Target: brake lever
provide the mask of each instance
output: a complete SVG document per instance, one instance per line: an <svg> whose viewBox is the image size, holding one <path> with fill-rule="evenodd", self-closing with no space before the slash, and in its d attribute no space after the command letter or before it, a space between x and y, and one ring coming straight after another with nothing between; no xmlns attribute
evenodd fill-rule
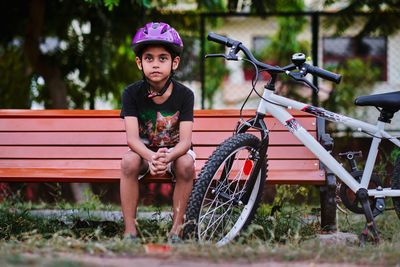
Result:
<svg viewBox="0 0 400 267"><path fill-rule="evenodd" d="M293 72L287 71L286 74L297 81L300 81L305 83L317 93L319 92L319 88L318 88L308 80L304 78L304 72L301 71L297 72Z"/></svg>
<svg viewBox="0 0 400 267"><path fill-rule="evenodd" d="M224 57L227 60L239 60L239 59L235 54L235 57L232 57L232 55L220 54L209 54L204 57L206 58L220 57Z"/></svg>

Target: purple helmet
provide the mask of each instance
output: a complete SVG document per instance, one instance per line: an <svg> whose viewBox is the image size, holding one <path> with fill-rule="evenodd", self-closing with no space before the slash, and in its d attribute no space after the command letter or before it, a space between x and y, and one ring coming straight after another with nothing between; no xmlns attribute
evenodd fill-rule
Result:
<svg viewBox="0 0 400 267"><path fill-rule="evenodd" d="M152 22L145 25L145 27L139 29L132 41L132 48L136 55L138 55L143 47L150 44L162 45L166 46L172 50L178 56L182 53L183 49L183 43L177 31L173 28L167 24L162 22L158 23Z"/></svg>

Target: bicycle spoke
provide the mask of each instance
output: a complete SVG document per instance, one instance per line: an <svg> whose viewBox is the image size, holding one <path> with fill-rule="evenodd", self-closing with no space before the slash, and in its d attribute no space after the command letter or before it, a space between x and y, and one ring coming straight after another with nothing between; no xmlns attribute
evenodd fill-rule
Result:
<svg viewBox="0 0 400 267"><path fill-rule="evenodd" d="M253 135L247 134L237 136L234 136L232 142L227 143L228 150L222 150L217 153L227 153L222 155L215 162L214 158L205 168L209 170L204 172L204 177L199 181L207 181L207 184L199 183L202 196L199 208L196 212L196 218L197 223L196 234L199 240L208 241L224 240L223 243L233 239L252 217L257 204L253 199L250 205L242 206L240 199L248 186L248 181L249 176L247 172L248 168L247 163L249 159L250 150L256 149L259 140ZM260 191L258 184L256 190L250 194L257 196ZM247 143L241 146L240 142ZM238 147L231 147L233 145Z"/></svg>
<svg viewBox="0 0 400 267"><path fill-rule="evenodd" d="M208 229L209 229L214 225L224 219L225 215L227 212L226 210L223 214L219 215L219 216L210 226L210 223L212 220L209 221L209 223L203 232L205 233L203 234L207 234ZM215 229L213 233L219 228L217 227L215 227ZM231 205L233 204L231 203L230 203ZM212 234L211 237L213 236Z"/></svg>
<svg viewBox="0 0 400 267"><path fill-rule="evenodd" d="M217 226L215 228L214 226L214 231L209 235L210 237L210 239L214 237L215 232L219 229L219 225L221 225L221 222L223 226L226 226L221 230L221 234L223 235L227 226L226 222L225 225L223 222L226 217L226 215L223 215L225 214L230 210L230 206L232 206L233 203L230 203L232 204L228 207L227 211L225 211L225 213L218 218L219 222Z"/></svg>

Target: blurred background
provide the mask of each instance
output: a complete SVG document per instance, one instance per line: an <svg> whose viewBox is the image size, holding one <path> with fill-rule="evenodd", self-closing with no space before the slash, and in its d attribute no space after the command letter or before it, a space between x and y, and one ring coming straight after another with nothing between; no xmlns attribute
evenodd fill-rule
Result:
<svg viewBox="0 0 400 267"><path fill-rule="evenodd" d="M316 79L312 81L321 88L318 96L309 88L282 77L277 84L277 93L308 103L374 123L379 114L375 108L354 108L354 99L362 95L398 91L400 87L400 67L396 64L400 55L400 1L385 1L351 0L345 1L323 0L143 0L16 0L3 2L0 17L0 109L121 109L121 90L142 77L136 66L135 56L130 47L132 39L137 30L148 22L159 21L168 23L180 33L184 43L184 52L176 77L195 92L195 109L240 109L251 90L251 83L256 71L252 67L241 62L225 62L222 58L204 59L207 53L227 53L226 48L218 44L206 41L206 34L211 31L240 41L252 51L258 60L274 65L288 65L292 54L302 52L311 58L311 64L342 74L343 78L339 85ZM365 150L369 144L364 136L342 126L327 124L327 130L336 138L334 153L342 152L340 147L351 144L353 150ZM111 201L119 203L119 185L92 185L94 191L108 191L103 195ZM146 185L148 194L157 194L162 202L169 198L171 185ZM40 197L40 185L29 185L25 198L36 200ZM68 186L62 186L65 195L78 201L80 192ZM395 136L400 134L400 118L396 115L389 129ZM256 94L252 94L244 108L256 109L259 99ZM259 75L256 89L261 91L267 80L268 75ZM391 169L386 165L380 168L383 176ZM43 191L54 190L48 185Z"/></svg>

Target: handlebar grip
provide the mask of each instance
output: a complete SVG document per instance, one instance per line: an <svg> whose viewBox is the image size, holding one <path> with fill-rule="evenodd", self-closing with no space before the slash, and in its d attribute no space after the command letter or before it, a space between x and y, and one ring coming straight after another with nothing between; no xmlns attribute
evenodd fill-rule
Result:
<svg viewBox="0 0 400 267"><path fill-rule="evenodd" d="M322 78L327 80L332 81L338 84L341 81L342 75L331 72L314 66L309 65L307 69L309 73L316 75Z"/></svg>
<svg viewBox="0 0 400 267"><path fill-rule="evenodd" d="M222 44L227 46L230 47L233 45L233 40L230 39L226 37L216 34L212 32L209 32L207 36L207 40Z"/></svg>

